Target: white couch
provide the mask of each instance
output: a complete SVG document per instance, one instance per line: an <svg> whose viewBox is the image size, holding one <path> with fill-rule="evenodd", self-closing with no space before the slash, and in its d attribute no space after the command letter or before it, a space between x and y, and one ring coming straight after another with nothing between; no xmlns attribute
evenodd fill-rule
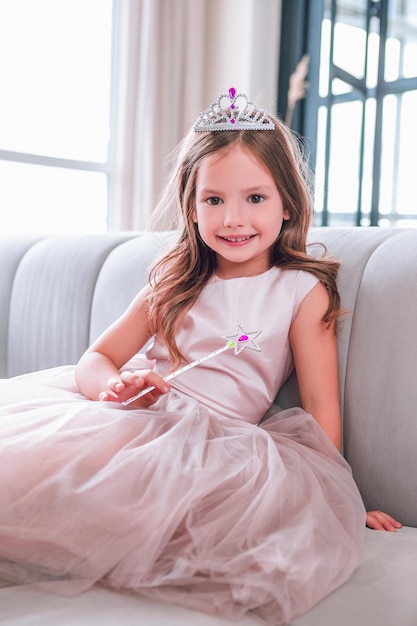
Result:
<svg viewBox="0 0 417 626"><path fill-rule="evenodd" d="M292 626L417 626L417 231L369 228L323 229L312 230L309 241L325 243L330 253L342 261L339 282L343 307L351 311L341 330L339 338L340 381L344 422L344 450L368 509L380 508L398 518L405 527L396 533L366 531L365 561L347 583L330 595L306 615L292 622ZM75 363L89 344L127 305L145 280L150 261L172 235L129 232L85 236L0 238L0 376L6 377L62 364ZM162 606L139 597L111 592L98 587L76 598L53 596L26 585L0 588L0 623L9 626L37 625L41 626L131 626L146 625L169 626L215 626L230 624L226 620L167 605ZM298 404L296 382L292 377L279 394L279 403L283 406ZM240 626L260 624L255 616L249 615L238 622ZM313 246L312 251L320 254L320 246Z"/></svg>

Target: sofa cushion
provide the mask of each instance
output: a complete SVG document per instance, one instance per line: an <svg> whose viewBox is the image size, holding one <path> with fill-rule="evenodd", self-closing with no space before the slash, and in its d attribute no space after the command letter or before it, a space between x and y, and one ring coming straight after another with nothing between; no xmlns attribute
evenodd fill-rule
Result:
<svg viewBox="0 0 417 626"><path fill-rule="evenodd" d="M0 275L0 377L6 377L9 375L8 364L8 343L10 316L10 302L16 274L18 267L26 253L40 238L39 237L23 236L18 238L10 237L0 237L0 266L1 270Z"/></svg>
<svg viewBox="0 0 417 626"><path fill-rule="evenodd" d="M406 525L417 526L417 386L416 382L417 360L417 231L406 231L388 239L376 249L366 265L358 293L353 316L345 384L344 429L345 455L353 470L367 509L381 509L396 516Z"/></svg>
<svg viewBox="0 0 417 626"><path fill-rule="evenodd" d="M305 615L291 622L290 626L417 626L417 596L415 592L417 576L417 528L404 528L396 533L367 530L365 541L366 546L364 562L344 585L332 593ZM159 604L138 596L119 593L96 587L79 596L68 598L46 593L30 585L0 588L0 623L10 626L136 626L230 626L233 622L180 607ZM255 615L248 615L234 623L238 626L259 626L263 623Z"/></svg>
<svg viewBox="0 0 417 626"><path fill-rule="evenodd" d="M75 236L47 237L35 243L26 249L16 270L10 295L10 307L8 337L8 358L7 375L11 376L58 365L76 363L89 344L89 325L92 297L101 267L110 250L133 235L120 233L108 236L94 235L81 237Z"/></svg>

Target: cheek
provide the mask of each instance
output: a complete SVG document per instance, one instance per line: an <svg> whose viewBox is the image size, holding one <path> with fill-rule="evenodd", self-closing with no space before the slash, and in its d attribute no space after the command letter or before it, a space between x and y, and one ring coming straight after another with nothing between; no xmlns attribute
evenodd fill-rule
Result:
<svg viewBox="0 0 417 626"><path fill-rule="evenodd" d="M213 244L213 238L217 229L217 225L213 223L212 215L203 210L204 211L195 211L195 226L199 234L200 239L210 248Z"/></svg>
<svg viewBox="0 0 417 626"><path fill-rule="evenodd" d="M289 217L289 215L285 211L283 212L279 211L272 215L270 217L270 224L271 228L277 228L281 229L282 224L287 221L288 221Z"/></svg>
<svg viewBox="0 0 417 626"><path fill-rule="evenodd" d="M194 209L193 214L193 221L198 225L200 230L210 229L214 223L215 219L215 214L206 207L203 207L198 209Z"/></svg>

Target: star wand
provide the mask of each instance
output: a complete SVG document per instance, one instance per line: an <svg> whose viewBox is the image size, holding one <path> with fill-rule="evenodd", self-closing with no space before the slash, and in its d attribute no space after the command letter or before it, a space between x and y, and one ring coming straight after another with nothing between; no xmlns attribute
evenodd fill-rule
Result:
<svg viewBox="0 0 417 626"><path fill-rule="evenodd" d="M217 355L231 348L235 348L235 354L238 355L246 348L258 351L262 350L255 342L255 340L261 332L260 330L248 332L244 331L241 325L237 325L235 333L221 337L227 340L226 344L220 348L197 359L167 375L163 380L168 381L188 370ZM155 389L155 386L149 386L122 403L123 406L127 406L144 395Z"/></svg>
<svg viewBox="0 0 417 626"><path fill-rule="evenodd" d="M195 360L188 364L176 370L162 379L165 381L168 381L188 370L215 356L216 356L229 349L235 347L235 341L228 341L225 345L218 349L200 358ZM149 386L141 391L137 394L122 403L123 406L127 406L147 393L155 389L155 386Z"/></svg>

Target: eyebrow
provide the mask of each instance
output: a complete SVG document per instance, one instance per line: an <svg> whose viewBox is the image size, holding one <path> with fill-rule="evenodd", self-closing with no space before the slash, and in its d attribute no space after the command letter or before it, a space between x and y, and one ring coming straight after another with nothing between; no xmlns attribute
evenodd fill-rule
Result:
<svg viewBox="0 0 417 626"><path fill-rule="evenodd" d="M244 193L249 195L258 193L274 191L275 188L269 185L262 184L254 186L242 190ZM200 188L197 192L203 195L218 195L224 193L220 190L218 190L207 188Z"/></svg>
<svg viewBox="0 0 417 626"><path fill-rule="evenodd" d="M249 194L254 193L258 193L263 191L266 192L270 192L274 190L276 188L269 185L263 184L261 184L250 188L248 188L244 191Z"/></svg>
<svg viewBox="0 0 417 626"><path fill-rule="evenodd" d="M217 195L222 192L220 192L217 190L215 190L207 188L198 188L197 186L197 190L200 194L205 195Z"/></svg>

